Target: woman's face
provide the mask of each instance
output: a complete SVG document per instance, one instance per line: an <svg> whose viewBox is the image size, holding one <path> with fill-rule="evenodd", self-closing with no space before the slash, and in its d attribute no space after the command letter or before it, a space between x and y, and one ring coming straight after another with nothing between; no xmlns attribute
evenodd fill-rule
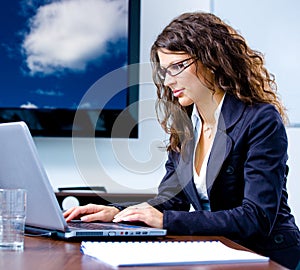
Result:
<svg viewBox="0 0 300 270"><path fill-rule="evenodd" d="M174 96L178 99L179 103L183 106L187 106L193 104L193 103L204 102L207 98L211 98L212 93L203 82L204 82L205 70L201 63L186 53L177 53L165 50L159 50L158 54L160 65L162 72L165 76L164 85L168 87L172 90ZM196 61L197 61L198 71L196 67ZM178 75L178 71L181 71ZM180 63L177 65L175 64Z"/></svg>

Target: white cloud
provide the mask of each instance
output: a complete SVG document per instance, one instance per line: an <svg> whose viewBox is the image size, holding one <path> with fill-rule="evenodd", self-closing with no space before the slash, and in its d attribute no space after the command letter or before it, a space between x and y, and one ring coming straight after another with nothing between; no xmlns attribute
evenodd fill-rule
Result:
<svg viewBox="0 0 300 270"><path fill-rule="evenodd" d="M89 63L95 60L103 53L105 53L107 42L113 42L123 37L127 24L126 18L127 8L124 8L124 0L61 0L40 7L37 11L35 16L30 19L29 27L30 29L29 33L25 36L22 48L26 58L26 63L32 75L38 73L49 74L66 69L77 71L83 71Z"/></svg>
<svg viewBox="0 0 300 270"><path fill-rule="evenodd" d="M84 102L86 103L81 103L79 107L79 109L88 109L92 107L90 103L88 102Z"/></svg>
<svg viewBox="0 0 300 270"><path fill-rule="evenodd" d="M26 104L22 104L20 107L20 108L33 109L37 109L38 107L38 106L28 101Z"/></svg>
<svg viewBox="0 0 300 270"><path fill-rule="evenodd" d="M64 93L60 91L48 90L38 89L34 91L35 94L45 96L51 96L60 97L64 95Z"/></svg>

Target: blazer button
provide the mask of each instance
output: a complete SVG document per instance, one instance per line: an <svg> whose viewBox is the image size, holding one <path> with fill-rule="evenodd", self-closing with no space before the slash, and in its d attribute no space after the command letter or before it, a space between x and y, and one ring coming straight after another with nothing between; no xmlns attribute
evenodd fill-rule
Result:
<svg viewBox="0 0 300 270"><path fill-rule="evenodd" d="M276 244L280 244L284 242L284 236L282 234L278 234L274 236L274 240Z"/></svg>
<svg viewBox="0 0 300 270"><path fill-rule="evenodd" d="M226 169L226 173L230 175L234 173L234 168L232 166L228 166Z"/></svg>

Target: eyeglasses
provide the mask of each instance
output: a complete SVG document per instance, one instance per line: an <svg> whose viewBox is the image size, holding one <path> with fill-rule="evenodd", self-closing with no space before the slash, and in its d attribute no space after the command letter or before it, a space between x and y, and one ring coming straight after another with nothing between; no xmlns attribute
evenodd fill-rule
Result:
<svg viewBox="0 0 300 270"><path fill-rule="evenodd" d="M167 74L173 77L181 73L190 66L198 59L194 57L191 57L189 58L176 63L169 65L167 68L159 67L157 73L161 80L164 81ZM189 63L189 59L190 60L193 59L193 61Z"/></svg>

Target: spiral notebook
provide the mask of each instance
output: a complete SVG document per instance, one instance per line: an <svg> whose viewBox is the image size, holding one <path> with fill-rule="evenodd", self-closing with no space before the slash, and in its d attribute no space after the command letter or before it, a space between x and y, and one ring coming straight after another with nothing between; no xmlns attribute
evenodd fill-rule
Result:
<svg viewBox="0 0 300 270"><path fill-rule="evenodd" d="M183 265L198 264L251 263L266 262L270 259L268 258L249 251L244 251L231 248L218 241L170 241L120 242L96 242L86 241L81 243L81 252L92 257L96 258L104 263L114 267L147 266L160 266Z"/></svg>

